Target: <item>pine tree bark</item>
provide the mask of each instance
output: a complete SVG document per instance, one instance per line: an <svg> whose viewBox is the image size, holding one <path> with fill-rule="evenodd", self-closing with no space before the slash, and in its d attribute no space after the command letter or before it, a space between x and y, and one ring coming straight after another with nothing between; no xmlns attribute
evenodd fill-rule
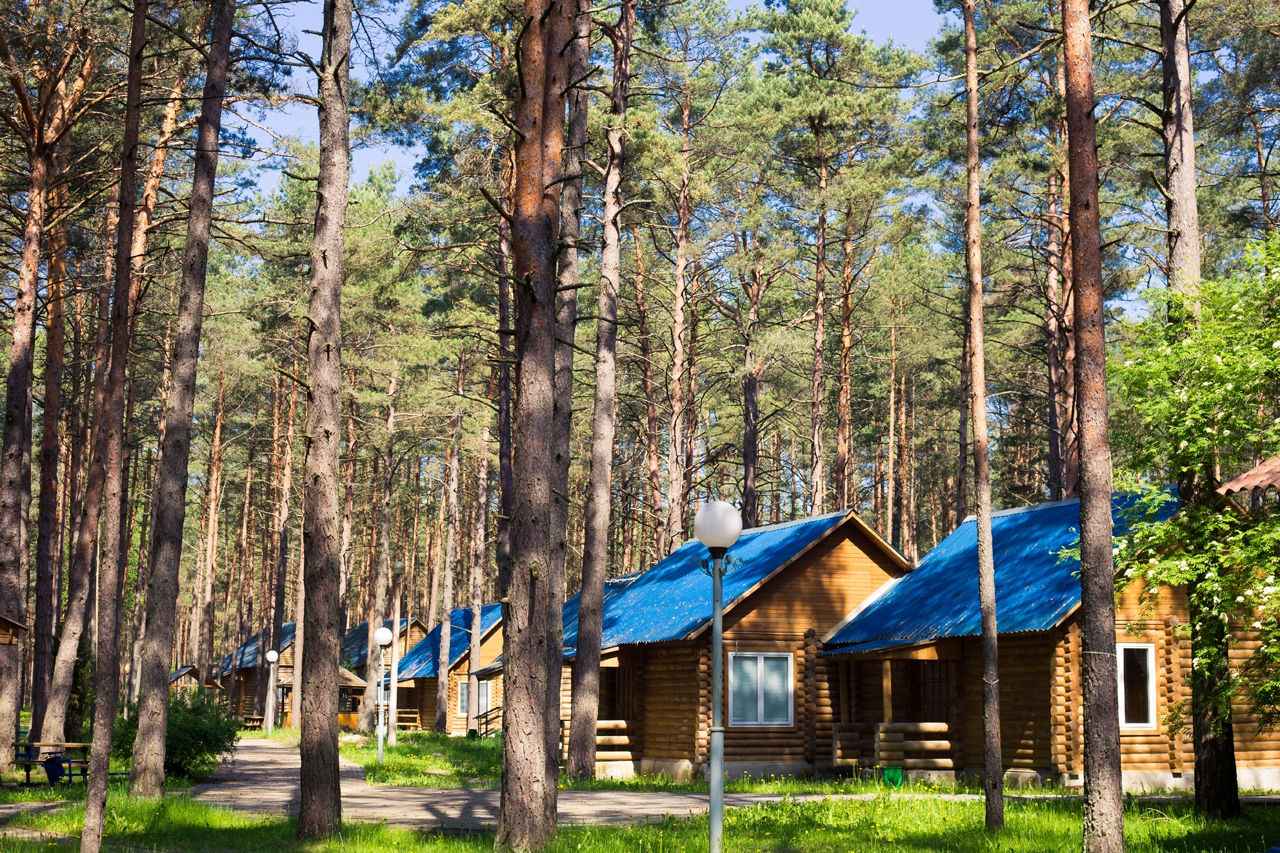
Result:
<svg viewBox="0 0 1280 853"><path fill-rule="evenodd" d="M338 521L338 471L340 451L341 330L340 313L345 224L349 174L349 89L352 0L325 0L322 53L317 67L320 138L318 201L310 263L311 293L309 305L307 440L304 468L305 632L307 640L301 665L301 798L298 835L300 839L320 838L341 831L341 799L338 754L338 674L342 632L339 624L341 561Z"/></svg>
<svg viewBox="0 0 1280 853"><path fill-rule="evenodd" d="M65 320L64 303L67 279L67 245L65 220L60 220L49 232L49 249L46 312L46 350L42 415L42 432L36 556L35 618L33 628L32 709L30 731L38 733L42 727L50 686L57 601L55 583L55 569L58 558L60 526L59 511L59 467L61 444L59 425L61 414L61 388L65 351ZM51 207L58 212L65 200L65 191L55 183L50 195Z"/></svg>
<svg viewBox="0 0 1280 853"><path fill-rule="evenodd" d="M685 453L684 440L686 360L685 341L686 309L688 297L688 261L693 210L691 181L692 177L691 153L694 118L691 97L687 95L681 105L681 174L676 201L675 253L671 323L671 363L669 381L670 412L667 473L668 482L665 545L668 552L675 550L684 539L686 509L684 505Z"/></svg>
<svg viewBox="0 0 1280 853"><path fill-rule="evenodd" d="M157 797L163 793L165 743L168 703L168 672L174 644L174 617L176 612L197 369L221 121L236 0L225 0L217 7L197 135L193 185L190 199L176 332L174 336L162 440L153 497L154 522L149 561L151 568L146 597L146 629L139 674L139 719L130 778L130 793L139 797Z"/></svg>
<svg viewBox="0 0 1280 853"><path fill-rule="evenodd" d="M602 218L603 243L597 305L597 335L593 427L586 504L577 648L572 670L570 735L566 774L571 778L586 779L595 773L603 602L608 567L613 477L613 457L616 420L616 391L617 307L621 273L622 181L626 163L626 123L631 75L631 51L636 13L636 0L622 0L617 25L606 31L614 47L614 75L606 140L607 147Z"/></svg>
<svg viewBox="0 0 1280 853"><path fill-rule="evenodd" d="M1119 724L1116 708L1117 678L1112 541L1112 481L1105 369L1106 354L1096 142L1094 79L1088 0L1063 0L1064 62L1070 169L1070 226L1072 241L1077 352L1075 367L1081 464L1080 515L1081 563L1082 716L1084 720L1084 850L1088 853L1121 853L1125 850Z"/></svg>
<svg viewBox="0 0 1280 853"><path fill-rule="evenodd" d="M489 463L488 446L490 439L490 429L487 423L481 428L480 442L481 450L477 467L476 482L476 494L471 541L470 607L471 619L468 665L468 694L467 725L468 733L478 731L479 701L479 680L476 674L479 667L483 634L482 612L484 571L487 558L487 537L489 494Z"/></svg>
<svg viewBox="0 0 1280 853"><path fill-rule="evenodd" d="M636 297L636 308L646 416L646 466L649 497L648 519L653 532L652 541L652 559L655 561L665 554L665 537L666 529L662 519L662 495L660 473L659 435L652 347L648 322L648 312L644 299L645 271L639 227L633 231L637 268L635 281ZM644 565L650 562L647 556Z"/></svg>
<svg viewBox="0 0 1280 853"><path fill-rule="evenodd" d="M298 383L291 380L291 385L284 442L281 451L280 478L276 512L275 547L275 574L271 621L268 627L267 649L280 651L286 607L286 596L289 561L289 518L291 511L293 484L293 465L298 393ZM278 714L276 680L278 676L278 667L267 666L266 691L265 698L271 714ZM292 365L293 375L298 376L298 366L295 358ZM295 649L295 662L299 660L297 647ZM299 626L295 626L295 640Z"/></svg>
<svg viewBox="0 0 1280 853"><path fill-rule="evenodd" d="M568 90L567 49L572 36L575 5L566 0L525 0L522 22L520 82L515 108L516 140L512 221L513 277L516 283L515 337L516 387L512 417L512 480L509 543L509 561L504 618L504 652L503 769L500 811L494 847L499 850L541 850L556 831L556 778L549 771L556 757L547 753L548 731L556 722L546 718L548 648L560 648L562 629L559 613L550 613L543 603L556 592L547 588L546 574L551 571L556 540L565 533L552 527L552 484L555 348L555 256L560 247L559 220L566 94Z"/></svg>
<svg viewBox="0 0 1280 853"><path fill-rule="evenodd" d="M348 626L349 600L349 590L351 579L351 545L357 458L356 403L353 392L347 403L344 491L342 514L340 555L341 567L339 584L340 604L340 622L344 635ZM349 379L354 392L354 373Z"/></svg>
<svg viewBox="0 0 1280 853"><path fill-rule="evenodd" d="M1201 259L1189 38L1189 4L1184 0L1163 0L1159 3L1163 54L1163 128L1165 163L1167 229L1167 281L1169 289L1182 296L1187 303L1169 314L1172 324L1198 324ZM1216 595L1199 591L1205 580L1199 577L1188 586L1193 656L1199 663L1192 672L1192 727L1196 759L1195 782L1195 806L1198 813L1214 820L1238 816L1241 812L1232 720L1229 656L1230 636L1217 608L1203 599ZM1194 468L1178 472L1180 502L1185 506L1203 505L1214 498L1212 462L1198 470Z"/></svg>
<svg viewBox="0 0 1280 853"><path fill-rule="evenodd" d="M828 179L827 157L820 121L811 121L811 128L817 149L819 182L818 189L819 203L816 227L816 260L814 286L814 321L812 355L810 414L810 509L812 514L818 515L826 513L827 500L822 424L825 399L825 331L827 254L827 219L826 194Z"/></svg>
<svg viewBox="0 0 1280 853"><path fill-rule="evenodd" d="M115 594L119 585L122 520L124 505L124 417L126 374L133 311L140 284L133 275L131 256L135 217L143 52L145 48L147 0L135 0L129 49L128 78L121 154L119 220L116 243L111 331L110 361L101 413L105 441L102 549L98 565L97 632L98 653L94 673L95 698L86 809L80 847L82 853L99 853L105 819L110 752L119 699L119 597Z"/></svg>
<svg viewBox="0 0 1280 853"><path fill-rule="evenodd" d="M853 260L854 242L853 204L848 202L844 212L843 258L841 281L841 335L837 413L837 443L834 463L837 501L840 510L848 510L856 501L856 491L851 468L850 448L851 434L851 379L853 340L853 312L852 295L855 273Z"/></svg>
<svg viewBox="0 0 1280 853"><path fill-rule="evenodd" d="M460 528L459 501L462 429L463 413L458 409L452 418L451 431L452 438L449 450L445 500L446 514L445 550L443 573L440 630L437 653L438 683L442 687L437 690L434 730L441 733L448 733L449 706L447 685L452 627L452 612L454 596L454 580L458 557ZM460 355L456 381L456 391L461 398L465 383L466 355L465 349Z"/></svg>
<svg viewBox="0 0 1280 853"><path fill-rule="evenodd" d="M981 617L983 692L983 783L985 799L985 826L988 831L999 831L1004 829L1003 768L1000 724L998 644L988 431L986 404L984 319L984 285L981 238L981 163L979 145L979 82L977 65L976 0L963 0L966 72L966 97L967 185L965 227L969 361L970 405L972 416L977 535L978 581Z"/></svg>
<svg viewBox="0 0 1280 853"><path fill-rule="evenodd" d="M390 536L393 486L395 469L394 451L395 417L394 404L398 379L398 365L393 358L393 366L387 392L386 443L383 454L379 540L374 586L373 607L368 623L367 651L365 673L366 684L360 712L360 729L370 731L374 729L379 689L378 678L381 649L373 638L377 628L382 627L387 611L387 592L390 575ZM393 636L398 643L399 625L392 625Z"/></svg>
<svg viewBox="0 0 1280 853"><path fill-rule="evenodd" d="M549 624L560 615L564 604L569 519L568 478L570 464L577 300L580 283L579 252L581 237L583 170L586 151L589 97L584 85L590 49L591 5L587 0L577 0L573 15L571 41L566 47L566 80L577 85L566 93L568 101L560 211L559 262L556 301L556 338L552 450L553 456L551 536L553 553L543 584L544 623ZM559 720L561 715L562 655L560 644L547 646L546 720ZM548 767L548 773L558 774L558 758L561 746L559 726L546 726L547 756L556 755L555 764Z"/></svg>
<svg viewBox="0 0 1280 853"><path fill-rule="evenodd" d="M17 106L16 115L5 115L5 125L21 139L28 161L27 207L23 223L22 246L11 316L12 335L5 394L5 418L0 440L0 615L25 626L27 597L26 510L30 501L30 400L33 377L37 298L41 248L51 185L55 178L55 150L80 114L77 109L96 70L96 52L88 49L88 28L78 28L59 35L66 46L62 65L36 69L39 77L35 103L30 100L32 89L23 75L23 66L14 60L6 34L0 31L0 56ZM22 644L0 646L0 733L18 732L23 679ZM0 749L0 775L9 769L12 752ZM80 65L73 76L73 62Z"/></svg>

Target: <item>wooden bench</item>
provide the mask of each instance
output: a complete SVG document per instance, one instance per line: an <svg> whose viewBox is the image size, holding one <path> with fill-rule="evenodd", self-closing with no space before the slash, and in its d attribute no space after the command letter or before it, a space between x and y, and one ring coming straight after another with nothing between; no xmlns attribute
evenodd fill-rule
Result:
<svg viewBox="0 0 1280 853"><path fill-rule="evenodd" d="M264 720L263 716L253 715L247 715L243 718L242 729L249 730L258 731L262 729Z"/></svg>
<svg viewBox="0 0 1280 853"><path fill-rule="evenodd" d="M421 724L419 711L415 709L397 709L396 728L414 731L421 731Z"/></svg>
<svg viewBox="0 0 1280 853"><path fill-rule="evenodd" d="M13 764L23 769L27 786L31 784L30 776L32 768L44 768L51 784L65 775L69 783L76 769L80 772L82 781L86 780L89 764L88 752L91 747L91 743L67 742L14 742L17 757ZM56 760L60 769L65 767L65 773L50 774L47 762ZM66 752L76 750L81 752L81 758L68 757Z"/></svg>

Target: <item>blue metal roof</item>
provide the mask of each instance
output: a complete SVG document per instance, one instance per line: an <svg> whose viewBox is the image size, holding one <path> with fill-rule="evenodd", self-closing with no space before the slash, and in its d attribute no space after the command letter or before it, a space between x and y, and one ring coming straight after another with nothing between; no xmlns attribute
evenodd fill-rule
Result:
<svg viewBox="0 0 1280 853"><path fill-rule="evenodd" d="M405 681L417 678L429 678L438 677L438 652L442 625L437 624L428 635L400 659L398 681ZM450 667L456 664L469 649L472 612L470 607L456 608L451 611L451 631L449 647ZM501 619L501 605L496 603L484 604L481 609L481 628L482 636L490 631ZM383 679L389 681L389 675Z"/></svg>
<svg viewBox="0 0 1280 853"><path fill-rule="evenodd" d="M970 517L923 558L914 571L887 583L824 642L828 652L874 651L942 638L980 635L981 623L978 591L976 521ZM1000 633L1047 630L1057 626L1080 602L1079 559L1061 557L1062 551L1078 547L1079 500L1070 500L993 513L992 521L998 626ZM1113 519L1117 532L1126 527L1122 512L1134 503L1134 496L1117 494L1113 499ZM1171 497L1164 511L1165 518L1176 509L1176 500Z"/></svg>
<svg viewBox="0 0 1280 853"><path fill-rule="evenodd" d="M341 665L354 672L363 667L367 657L369 641L367 619L349 630L343 639L341 654ZM400 631L404 630L410 621L403 617L400 621ZM382 625L390 630L393 626L393 620L387 618Z"/></svg>
<svg viewBox="0 0 1280 853"><path fill-rule="evenodd" d="M236 668L244 669L257 667L259 663L259 652L258 645L261 634L254 634L236 650ZM281 642L278 650L282 651L295 640L295 622L287 622L282 624L281 633ZM227 654L222 660L219 670L213 677L229 674L232 669L232 654Z"/></svg>
<svg viewBox="0 0 1280 853"><path fill-rule="evenodd" d="M601 648L606 649L628 644L661 642L684 639L712 620L712 580L703 566L710 556L706 547L696 540L689 540L645 573L606 586ZM724 606L729 607L848 518L849 513L839 512L802 520L746 530L728 553L724 584ZM577 634L577 597L566 603L564 614L566 656L575 654Z"/></svg>

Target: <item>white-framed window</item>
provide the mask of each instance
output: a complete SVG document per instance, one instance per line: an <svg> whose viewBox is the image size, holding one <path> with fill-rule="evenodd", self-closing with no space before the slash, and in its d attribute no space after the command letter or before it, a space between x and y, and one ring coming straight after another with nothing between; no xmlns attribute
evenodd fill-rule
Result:
<svg viewBox="0 0 1280 853"><path fill-rule="evenodd" d="M729 726L793 726L794 690L793 657L792 653L766 653L734 652L729 655Z"/></svg>
<svg viewBox="0 0 1280 853"><path fill-rule="evenodd" d="M465 717L468 713L469 689L469 679L463 678L459 684L457 714ZM489 710L490 684L486 681L478 681L479 692L478 713L483 714Z"/></svg>
<svg viewBox="0 0 1280 853"><path fill-rule="evenodd" d="M1155 660L1155 648L1154 644L1129 643L1117 643L1118 689L1120 724L1122 729L1156 729L1157 723Z"/></svg>

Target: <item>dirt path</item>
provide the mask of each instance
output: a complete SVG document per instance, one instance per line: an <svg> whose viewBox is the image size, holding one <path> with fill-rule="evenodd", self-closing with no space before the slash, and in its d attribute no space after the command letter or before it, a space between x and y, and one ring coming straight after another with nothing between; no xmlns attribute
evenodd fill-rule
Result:
<svg viewBox="0 0 1280 853"><path fill-rule="evenodd" d="M499 791L368 786L361 767L346 759L340 759L343 817L348 820L378 822L407 828L467 830L494 827L498 817ZM234 763L224 764L209 781L192 788L191 797L202 802L260 814L296 813L299 805L299 750L267 740L245 739L240 742ZM614 825L658 820L667 815L682 817L707 810L707 794L617 791L561 791L558 798L560 823ZM731 794L726 796L727 806L742 806L780 800L780 796Z"/></svg>

